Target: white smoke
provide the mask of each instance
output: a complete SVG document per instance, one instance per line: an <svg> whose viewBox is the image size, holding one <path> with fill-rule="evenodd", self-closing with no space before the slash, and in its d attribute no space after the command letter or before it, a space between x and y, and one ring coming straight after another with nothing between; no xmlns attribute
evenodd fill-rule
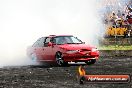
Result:
<svg viewBox="0 0 132 88"><path fill-rule="evenodd" d="M28 46L33 44L39 37L46 36L52 34L71 34L76 36L87 43L96 45L97 43L97 37L99 34L100 25L99 16L96 10L97 0L46 0L0 0L0 66L17 65L25 65L32 64L32 60L31 62L26 56L26 49Z"/></svg>

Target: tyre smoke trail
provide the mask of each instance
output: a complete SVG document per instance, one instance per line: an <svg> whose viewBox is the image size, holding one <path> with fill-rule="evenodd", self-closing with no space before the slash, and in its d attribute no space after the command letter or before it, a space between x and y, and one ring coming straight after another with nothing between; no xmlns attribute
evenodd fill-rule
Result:
<svg viewBox="0 0 132 88"><path fill-rule="evenodd" d="M0 66L24 65L28 65L32 64L32 60L31 62L26 56L26 48L30 45L34 43L39 37L46 36L52 34L71 34L76 36L81 39L87 43L96 45L97 43L97 36L99 35L99 31L100 25L99 16L96 10L97 10L96 5L97 4L96 0L88 1L90 0L10 0L12 1L6 0L1 0L0 3L0 54Z"/></svg>

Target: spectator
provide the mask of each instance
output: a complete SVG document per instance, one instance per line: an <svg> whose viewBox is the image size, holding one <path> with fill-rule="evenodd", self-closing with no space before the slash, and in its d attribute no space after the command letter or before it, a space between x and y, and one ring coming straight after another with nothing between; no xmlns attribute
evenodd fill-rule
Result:
<svg viewBox="0 0 132 88"><path fill-rule="evenodd" d="M126 17L127 20L129 24L132 24L132 16L129 11L128 14Z"/></svg>
<svg viewBox="0 0 132 88"><path fill-rule="evenodd" d="M131 35L131 30L128 30L128 37L132 36Z"/></svg>
<svg viewBox="0 0 132 88"><path fill-rule="evenodd" d="M121 17L123 21L126 21L126 17L124 13L123 13Z"/></svg>
<svg viewBox="0 0 132 88"><path fill-rule="evenodd" d="M123 13L121 18L122 20L122 25L123 27L127 27L128 23L128 22L124 13Z"/></svg>
<svg viewBox="0 0 132 88"><path fill-rule="evenodd" d="M122 27L122 22L124 21L120 18L118 18L115 20L116 24L116 28Z"/></svg>
<svg viewBox="0 0 132 88"><path fill-rule="evenodd" d="M114 12L113 12L111 17L110 15L110 22L112 22L112 25L116 25L115 19L116 20L118 18Z"/></svg>
<svg viewBox="0 0 132 88"><path fill-rule="evenodd" d="M113 12L111 17L109 17L113 20L117 19L119 17Z"/></svg>
<svg viewBox="0 0 132 88"><path fill-rule="evenodd" d="M129 11L126 17L126 19L131 19L132 17L132 15L130 13Z"/></svg>
<svg viewBox="0 0 132 88"><path fill-rule="evenodd" d="M117 14L118 18L121 18L122 14L120 10L119 9Z"/></svg>

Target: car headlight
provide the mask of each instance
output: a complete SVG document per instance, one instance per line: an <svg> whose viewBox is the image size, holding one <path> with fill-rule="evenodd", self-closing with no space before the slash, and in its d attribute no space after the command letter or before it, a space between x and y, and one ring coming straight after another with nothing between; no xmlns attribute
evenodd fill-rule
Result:
<svg viewBox="0 0 132 88"><path fill-rule="evenodd" d="M79 52L79 50L70 50L65 53L70 54L71 54Z"/></svg>
<svg viewBox="0 0 132 88"><path fill-rule="evenodd" d="M97 48L93 48L91 51L94 52L99 50Z"/></svg>

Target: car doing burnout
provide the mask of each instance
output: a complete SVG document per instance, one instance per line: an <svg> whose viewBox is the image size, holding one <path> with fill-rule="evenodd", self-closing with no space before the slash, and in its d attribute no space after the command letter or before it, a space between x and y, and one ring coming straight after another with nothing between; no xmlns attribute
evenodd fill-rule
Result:
<svg viewBox="0 0 132 88"><path fill-rule="evenodd" d="M50 35L46 37L42 37L37 40L31 47L28 47L27 52L28 56L32 59L38 62L56 62L59 66L63 66L68 64L68 62L85 62L87 64L94 64L98 58L99 56L99 52L96 47L91 46L87 45L79 39L78 38L71 35Z"/></svg>

